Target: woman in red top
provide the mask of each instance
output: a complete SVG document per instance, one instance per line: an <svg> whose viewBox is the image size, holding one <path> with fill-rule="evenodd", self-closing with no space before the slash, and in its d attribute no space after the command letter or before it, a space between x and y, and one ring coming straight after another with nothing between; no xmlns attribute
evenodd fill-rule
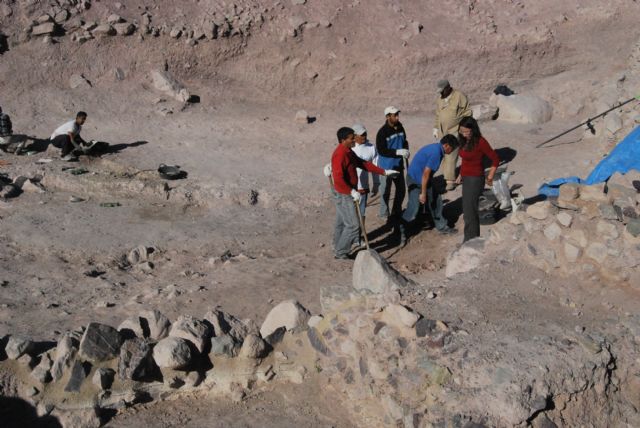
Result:
<svg viewBox="0 0 640 428"><path fill-rule="evenodd" d="M457 184L462 183L462 197L464 228L464 242L480 236L479 203L479 199L484 189L484 183L491 187L499 161L497 154L482 135L476 120L471 117L464 117L459 124L459 139L460 143L459 156L461 160L460 174L456 180ZM484 157L490 158L492 164L486 177L484 175L483 161Z"/></svg>

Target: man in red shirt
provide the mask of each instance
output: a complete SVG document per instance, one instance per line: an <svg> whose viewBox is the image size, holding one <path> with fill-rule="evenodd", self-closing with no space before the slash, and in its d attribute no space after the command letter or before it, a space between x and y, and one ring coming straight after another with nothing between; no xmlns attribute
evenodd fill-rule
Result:
<svg viewBox="0 0 640 428"><path fill-rule="evenodd" d="M363 161L351 150L355 144L354 132L352 128L342 127L337 132L338 145L332 154L331 163L331 174L333 181L336 210L336 218L333 243L336 259L348 259L352 244L358 240L360 234L359 227L359 221L354 202L358 204L361 196L357 189L358 179L356 168L360 168L373 173L386 176L392 176L400 173L394 170L383 170L372 163Z"/></svg>

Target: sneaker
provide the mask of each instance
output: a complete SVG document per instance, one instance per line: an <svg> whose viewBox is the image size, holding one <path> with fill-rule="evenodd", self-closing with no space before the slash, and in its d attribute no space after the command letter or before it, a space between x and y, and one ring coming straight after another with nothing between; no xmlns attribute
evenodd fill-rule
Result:
<svg viewBox="0 0 640 428"><path fill-rule="evenodd" d="M349 256L347 255L336 255L338 254L334 255L334 259L339 260L349 260Z"/></svg>
<svg viewBox="0 0 640 428"><path fill-rule="evenodd" d="M457 233L458 232L457 229L449 227L448 227L438 230L439 233L445 235L452 235Z"/></svg>
<svg viewBox="0 0 640 428"><path fill-rule="evenodd" d="M456 183L453 181L447 181L446 188L447 191L451 191L455 190L456 186Z"/></svg>
<svg viewBox="0 0 640 428"><path fill-rule="evenodd" d="M70 153L62 157L61 159L64 161L70 162L71 161L77 161L77 157Z"/></svg>

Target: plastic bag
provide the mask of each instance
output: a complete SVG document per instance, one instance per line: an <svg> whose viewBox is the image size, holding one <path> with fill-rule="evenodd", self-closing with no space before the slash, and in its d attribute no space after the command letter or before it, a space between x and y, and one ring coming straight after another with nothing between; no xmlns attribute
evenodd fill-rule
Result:
<svg viewBox="0 0 640 428"><path fill-rule="evenodd" d="M499 175L498 179L494 179L492 187L493 192L500 204L499 208L502 210L506 210L512 206L511 201L511 194L508 182L510 177L513 173L511 172L503 171L497 175Z"/></svg>

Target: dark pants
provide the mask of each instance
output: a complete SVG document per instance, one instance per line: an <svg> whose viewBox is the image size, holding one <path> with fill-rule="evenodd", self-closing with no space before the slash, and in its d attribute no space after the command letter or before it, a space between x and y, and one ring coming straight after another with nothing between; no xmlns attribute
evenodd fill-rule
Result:
<svg viewBox="0 0 640 428"><path fill-rule="evenodd" d="M384 176L380 177L380 191L381 195L379 217L384 218L389 217L389 202L391 191L391 185L395 185L395 196L391 213L392 216L399 216L402 212L402 205L405 195L405 182L404 169L399 172L401 173L394 176Z"/></svg>
<svg viewBox="0 0 640 428"><path fill-rule="evenodd" d="M69 136L65 134L63 135L59 135L54 138L51 142L53 146L61 149L61 156L63 157L67 155L72 152L75 148Z"/></svg>
<svg viewBox="0 0 640 428"><path fill-rule="evenodd" d="M466 176L462 176L462 201L464 225L464 242L480 236L479 203L479 199L484 189L485 177Z"/></svg>

